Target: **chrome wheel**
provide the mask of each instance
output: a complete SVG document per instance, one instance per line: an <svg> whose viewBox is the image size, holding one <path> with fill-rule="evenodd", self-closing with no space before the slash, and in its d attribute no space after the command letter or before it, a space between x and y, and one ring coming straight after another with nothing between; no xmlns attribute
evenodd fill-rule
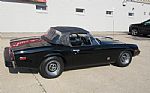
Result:
<svg viewBox="0 0 150 93"><path fill-rule="evenodd" d="M135 36L138 35L138 31L135 29L133 29L131 33L134 37Z"/></svg>
<svg viewBox="0 0 150 93"><path fill-rule="evenodd" d="M120 62L123 64L127 64L131 62L130 61L131 57L129 53L123 53L120 58Z"/></svg>
<svg viewBox="0 0 150 93"><path fill-rule="evenodd" d="M54 60L49 62L48 62L45 69L48 75L55 76L57 76L60 72L60 63L58 61Z"/></svg>

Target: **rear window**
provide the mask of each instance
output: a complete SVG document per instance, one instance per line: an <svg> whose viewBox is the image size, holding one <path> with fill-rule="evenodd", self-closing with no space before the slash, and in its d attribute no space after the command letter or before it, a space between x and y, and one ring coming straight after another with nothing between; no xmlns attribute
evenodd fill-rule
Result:
<svg viewBox="0 0 150 93"><path fill-rule="evenodd" d="M51 40L49 41L55 44L59 44L60 43L59 40L60 42L61 33L58 31L52 28L48 30L46 35L43 35L49 40Z"/></svg>

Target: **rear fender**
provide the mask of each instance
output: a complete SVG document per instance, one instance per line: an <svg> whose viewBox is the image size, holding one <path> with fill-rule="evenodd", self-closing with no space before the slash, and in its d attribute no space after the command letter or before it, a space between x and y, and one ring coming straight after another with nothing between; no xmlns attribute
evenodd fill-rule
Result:
<svg viewBox="0 0 150 93"><path fill-rule="evenodd" d="M65 58L62 54L58 53L51 53L53 54L48 54L44 56L42 61L49 57L56 56L62 58L62 59L65 65L66 61Z"/></svg>

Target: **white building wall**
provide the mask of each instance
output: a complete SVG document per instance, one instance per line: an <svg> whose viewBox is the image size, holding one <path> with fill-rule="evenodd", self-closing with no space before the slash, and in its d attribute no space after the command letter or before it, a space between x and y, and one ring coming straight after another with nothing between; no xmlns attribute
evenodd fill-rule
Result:
<svg viewBox="0 0 150 93"><path fill-rule="evenodd" d="M0 1L0 32L44 32L51 26L76 26L84 28L88 30L95 31L128 31L128 28L131 23L134 23L141 22L150 18L150 4L146 4L131 2L127 2L125 7L122 4L123 0L71 0L50 0L47 2L48 10L45 12L37 11L35 7L35 4L19 3L11 2L6 2ZM85 9L85 14L81 15L82 14L77 14L75 11L76 8L81 8ZM107 16L106 13L107 10L111 10L114 11L113 16ZM128 12L132 12L135 13L133 17L128 17ZM145 12L148 14L144 15L144 13Z"/></svg>

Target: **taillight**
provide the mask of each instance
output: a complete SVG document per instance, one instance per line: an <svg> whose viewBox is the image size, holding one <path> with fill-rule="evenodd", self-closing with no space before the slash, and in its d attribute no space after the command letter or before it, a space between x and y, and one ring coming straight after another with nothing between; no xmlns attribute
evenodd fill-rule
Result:
<svg viewBox="0 0 150 93"><path fill-rule="evenodd" d="M23 61L28 59L26 58L28 57L19 57L19 60Z"/></svg>
<svg viewBox="0 0 150 93"><path fill-rule="evenodd" d="M27 44L32 43L41 42L42 40L43 39L36 38L35 39L31 39L19 41L11 42L10 44L12 48L15 47L21 46Z"/></svg>

